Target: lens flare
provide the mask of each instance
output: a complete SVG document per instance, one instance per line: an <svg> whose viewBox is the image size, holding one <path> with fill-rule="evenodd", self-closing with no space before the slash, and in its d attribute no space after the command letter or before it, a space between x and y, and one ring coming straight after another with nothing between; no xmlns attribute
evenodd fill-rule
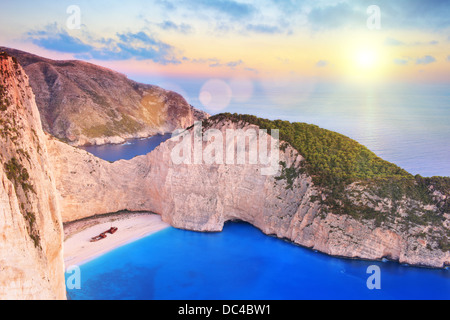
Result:
<svg viewBox="0 0 450 320"><path fill-rule="evenodd" d="M231 102L232 96L232 90L228 84L225 81L217 79L207 81L200 90L199 99L203 106L210 111L217 112L227 108Z"/></svg>

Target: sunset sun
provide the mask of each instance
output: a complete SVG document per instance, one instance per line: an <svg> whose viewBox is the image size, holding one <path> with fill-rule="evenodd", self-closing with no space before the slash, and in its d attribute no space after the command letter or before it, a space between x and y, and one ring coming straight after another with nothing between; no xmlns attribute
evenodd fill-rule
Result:
<svg viewBox="0 0 450 320"><path fill-rule="evenodd" d="M376 68L379 63L379 56L376 51L369 49L362 49L356 53L356 63L359 68L366 69L371 69Z"/></svg>
<svg viewBox="0 0 450 320"><path fill-rule="evenodd" d="M344 66L348 75L358 81L370 81L380 79L386 68L386 54L384 51L383 47L369 44L361 46L360 44L355 46L348 46L346 54L346 63Z"/></svg>

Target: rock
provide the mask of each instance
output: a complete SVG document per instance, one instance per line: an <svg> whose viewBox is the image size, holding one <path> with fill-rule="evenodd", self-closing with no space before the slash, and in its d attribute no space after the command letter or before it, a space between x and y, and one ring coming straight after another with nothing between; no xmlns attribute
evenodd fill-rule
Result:
<svg viewBox="0 0 450 320"><path fill-rule="evenodd" d="M56 61L44 58L14 49L0 47L0 51L5 51L16 58L28 74L31 86L36 96L36 102L39 109L44 130L54 136L75 146L89 145L116 144L124 143L126 139L139 138L144 138L173 131L191 126L194 122L209 117L207 113L197 110L188 104L183 97L178 94L155 86L142 84L130 80L124 75L105 68L81 61Z"/></svg>
<svg viewBox="0 0 450 320"><path fill-rule="evenodd" d="M39 113L25 72L12 57L2 53L0 57L1 78L0 111L0 157L1 161L0 172L0 300L13 299L65 299L66 295L65 287L63 253L63 230L54 176L49 163L46 144L47 139L42 129Z"/></svg>

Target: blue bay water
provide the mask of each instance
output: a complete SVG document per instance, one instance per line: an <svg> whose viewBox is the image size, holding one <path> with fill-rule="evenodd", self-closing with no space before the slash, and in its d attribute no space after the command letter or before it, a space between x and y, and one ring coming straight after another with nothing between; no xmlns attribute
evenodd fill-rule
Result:
<svg viewBox="0 0 450 320"><path fill-rule="evenodd" d="M436 270L407 267L391 262L374 262L350 260L330 257L263 234L257 229L245 223L228 223L222 233L207 234L186 231L170 228L120 248L81 267L82 290L69 290L69 294L72 299L131 300L243 300L247 299L268 300L329 299L450 299L450 272L446 270ZM367 270L372 264L381 267L381 290L369 290L366 283L369 276Z"/></svg>
<svg viewBox="0 0 450 320"><path fill-rule="evenodd" d="M126 142L125 144L115 145L90 146L82 147L81 148L104 160L114 162L120 160L130 160L137 156L145 155L151 152L163 142L171 138L171 134L166 134L164 135L159 135L155 136L145 139L133 139Z"/></svg>

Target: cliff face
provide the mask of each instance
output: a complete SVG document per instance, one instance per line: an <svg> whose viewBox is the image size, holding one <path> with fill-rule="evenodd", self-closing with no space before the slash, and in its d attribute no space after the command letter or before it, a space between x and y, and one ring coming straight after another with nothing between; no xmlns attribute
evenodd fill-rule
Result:
<svg viewBox="0 0 450 320"><path fill-rule="evenodd" d="M169 132L192 125L195 121L207 118L208 114L193 108L178 94L155 86L142 84L129 80L123 75L111 70L80 61L56 61L40 57L14 49L0 47L0 51L5 51L16 58L23 67L30 79L30 84L36 96L36 102L39 109L44 130L56 137L76 146L91 144L121 143L130 138L141 138Z"/></svg>
<svg viewBox="0 0 450 320"><path fill-rule="evenodd" d="M320 188L314 185L312 177L303 170L303 157L289 145L281 149L280 160L285 166L277 176L262 176L261 171L266 165L205 165L177 165L172 162L171 152L179 142L170 139L148 155L139 157L129 161L121 161L111 164L53 139L49 141L49 149L61 198L63 221L71 221L103 213L124 210L137 211L146 210L161 214L164 221L178 228L204 232L221 231L226 221L239 220L249 222L264 232L331 255L374 260L388 258L406 263L440 268L450 263L450 253L439 247L439 240L445 239L449 231L450 216L446 214L436 224L411 224L402 218L401 212L426 205L405 199L396 208L397 212L393 215L391 199L378 199L362 186L356 184L349 187L348 195L358 191L366 195L363 201L378 204L374 209L395 216L394 220L380 224L372 218L361 219L331 211L321 200L324 196ZM225 120L210 124L225 136L227 129L259 129L253 125ZM428 206L426 210L438 211L436 206ZM356 203L361 200L349 196L349 200ZM203 142L203 150L211 144ZM290 175L291 169L295 169L296 175Z"/></svg>
<svg viewBox="0 0 450 320"><path fill-rule="evenodd" d="M0 300L9 299L65 299L65 288L63 254L63 235L59 204L56 197L55 181L48 157L46 143L33 93L28 83L28 77L14 59L2 53L0 57L1 78L0 83L0 192Z"/></svg>

